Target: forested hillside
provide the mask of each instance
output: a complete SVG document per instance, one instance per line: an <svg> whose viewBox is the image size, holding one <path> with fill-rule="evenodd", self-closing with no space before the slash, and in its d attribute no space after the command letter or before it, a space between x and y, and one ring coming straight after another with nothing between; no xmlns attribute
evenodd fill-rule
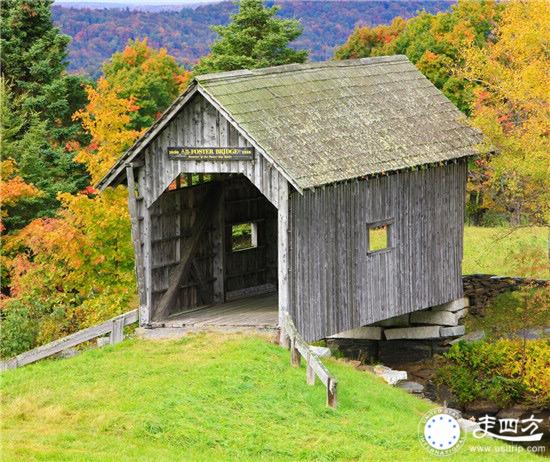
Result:
<svg viewBox="0 0 550 462"><path fill-rule="evenodd" d="M148 12L126 9L79 9L53 6L53 21L63 32L73 38L69 48L69 71L78 71L95 77L99 77L101 64L115 52L123 49L129 39L147 38L150 45L156 48L163 47L181 63L190 65L206 54L216 35L210 28L211 24L228 24L230 14L235 12L237 7L231 2L224 2L174 11ZM292 45L297 48L310 50L310 59L318 61L331 58L335 47L345 41L357 25L387 24L396 16L408 18L414 16L417 11L424 9L430 13L446 10L455 2L447 0L429 1L374 1L326 2L290 0L276 3L282 6L278 16L299 19L305 31Z"/></svg>

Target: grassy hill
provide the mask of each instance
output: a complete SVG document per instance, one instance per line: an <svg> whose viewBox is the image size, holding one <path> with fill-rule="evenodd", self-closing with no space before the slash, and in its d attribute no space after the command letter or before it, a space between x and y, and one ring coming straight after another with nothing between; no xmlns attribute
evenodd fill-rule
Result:
<svg viewBox="0 0 550 462"><path fill-rule="evenodd" d="M482 273L509 276L521 276L545 279L550 278L550 267L548 263L548 250L549 228L532 226L515 228L507 227L484 227L466 226L464 232L464 256L462 268L464 274Z"/></svg>
<svg viewBox="0 0 550 462"><path fill-rule="evenodd" d="M304 460L329 461L335 460L404 461L434 460L417 442L417 427L421 416L430 408L430 404L384 384L379 379L334 360L327 361L329 368L338 376L340 383L338 410L325 407L323 386L308 387L305 383L305 371L289 368L288 352L262 338L250 336L204 334L185 338L179 341L152 342L132 339L116 346L86 352L72 359L46 361L2 374L2 461L69 460L87 461ZM471 446L496 446L496 442L469 438L459 454L445 460L495 460L497 453L471 454ZM517 454L498 454L499 460L537 460L524 452Z"/></svg>

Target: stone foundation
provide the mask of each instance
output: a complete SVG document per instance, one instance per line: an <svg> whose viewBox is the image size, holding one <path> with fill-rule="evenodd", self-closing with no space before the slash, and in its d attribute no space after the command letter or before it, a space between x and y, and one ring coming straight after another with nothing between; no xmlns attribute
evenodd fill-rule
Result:
<svg viewBox="0 0 550 462"><path fill-rule="evenodd" d="M367 326L339 333L327 339L328 346L339 350L347 357L371 363L380 361L386 364L398 364L402 362L419 361L445 351L449 348L449 340L465 334L465 328L460 323L462 318L467 314L468 298L463 298L424 310L402 315L379 322L371 326Z"/></svg>

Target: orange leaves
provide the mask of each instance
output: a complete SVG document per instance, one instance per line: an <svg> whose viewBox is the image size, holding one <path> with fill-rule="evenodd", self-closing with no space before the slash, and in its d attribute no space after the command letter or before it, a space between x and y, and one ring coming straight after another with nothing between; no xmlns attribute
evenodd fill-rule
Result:
<svg viewBox="0 0 550 462"><path fill-rule="evenodd" d="M1 196L3 206L10 206L15 204L19 200L25 197L39 196L40 192L37 188L30 184L27 184L21 177L17 175L18 171L14 159L8 159L1 162L0 166L2 173L2 179L0 182L0 198Z"/></svg>
<svg viewBox="0 0 550 462"><path fill-rule="evenodd" d="M424 53L423 57L426 61L433 62L437 60L438 59L438 55L435 53L429 50L426 50Z"/></svg>
<svg viewBox="0 0 550 462"><path fill-rule="evenodd" d="M5 207L12 206L20 200L24 198L37 197L41 195L41 193L34 185L26 183L18 174L17 176L18 170L15 161L12 159L8 159L0 162L1 175L0 184L0 196L2 207L0 210L0 231L3 231L4 228L1 222L1 218L8 216Z"/></svg>
<svg viewBox="0 0 550 462"><path fill-rule="evenodd" d="M83 127L92 135L92 140L89 146L78 151L75 160L85 164L92 178L92 183L97 183L126 149L130 147L140 134L137 130L128 129L131 119L130 114L139 109L133 97L123 98L118 96L117 89L112 87L104 78L100 78L96 88L90 87L86 89L89 102L86 107L73 115L73 119L81 120Z"/></svg>
<svg viewBox="0 0 550 462"><path fill-rule="evenodd" d="M80 194L91 195L95 195L99 193L99 191L93 187L92 186L88 186L81 191L80 190Z"/></svg>
<svg viewBox="0 0 550 462"><path fill-rule="evenodd" d="M121 187L91 198L85 195L58 194L62 205L57 218L36 219L16 234L6 238L5 252L14 257L5 259L5 263L11 274L11 297L41 299L47 304L77 305L91 298L100 298L104 292L110 293L117 288L126 288L126 299L132 295L134 286L133 263L133 250L129 233L129 220L127 210L127 192Z"/></svg>
<svg viewBox="0 0 550 462"><path fill-rule="evenodd" d="M192 72L190 71L183 71L182 73L178 74L174 74L174 78L178 85L179 91L182 92L187 88L192 77Z"/></svg>
<svg viewBox="0 0 550 462"><path fill-rule="evenodd" d="M349 37L345 44L335 51L335 59L353 59L377 55L393 54L393 50L391 50L391 44L405 28L406 24L406 20L400 17L396 17L390 25L381 25L370 28L366 26L357 27Z"/></svg>
<svg viewBox="0 0 550 462"><path fill-rule="evenodd" d="M72 141L68 141L65 145L65 150L68 152L74 152L79 150L80 148L81 147L79 142L75 140L70 140Z"/></svg>

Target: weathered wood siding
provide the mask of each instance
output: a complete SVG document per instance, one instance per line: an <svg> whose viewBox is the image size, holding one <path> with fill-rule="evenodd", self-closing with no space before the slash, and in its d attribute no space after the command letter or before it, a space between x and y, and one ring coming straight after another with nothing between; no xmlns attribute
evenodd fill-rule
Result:
<svg viewBox="0 0 550 462"><path fill-rule="evenodd" d="M388 318L450 301L462 296L461 269L465 186L467 167L464 161L456 164L338 184L307 191L302 195L293 192L290 197L290 312L300 333L309 341ZM367 254L367 223L394 219L391 229L392 249L383 252Z"/></svg>
<svg viewBox="0 0 550 462"><path fill-rule="evenodd" d="M278 207L278 193L279 185L287 181L277 169L257 151L255 161L191 161L169 158L167 152L168 146L219 147L243 147L251 145L225 117L201 95L197 93L181 110L177 117L169 123L144 151L147 186L146 203L149 207L168 187L173 180L181 173L242 173L269 199L274 206Z"/></svg>
<svg viewBox="0 0 550 462"><path fill-rule="evenodd" d="M275 289L277 282L277 209L243 176L237 175L221 181L224 193L223 204L223 223L220 228L214 221L201 239L197 254L193 259L194 270L181 285L169 313L174 313L199 306L224 301L226 293L269 284ZM182 246L197 218L210 184L208 183L167 191L146 211L142 200L138 200L138 220L140 232L139 238L142 248L147 239L145 235L144 212L150 222L150 285L146 282L153 308L157 305L168 287L172 273L180 260ZM256 248L233 252L231 246L231 228L234 223L257 222L258 244ZM215 282L220 278L224 279L221 296L216 300ZM217 272L216 256L219 251L224 252L223 267ZM224 236L222 246L214 245L222 232ZM146 252L142 251L138 265L144 265L143 256Z"/></svg>
<svg viewBox="0 0 550 462"><path fill-rule="evenodd" d="M171 279L172 272L179 262L182 251L182 245L199 215L200 207L204 205L204 199L208 191L209 183L199 185L166 192L150 207L151 220L152 290L152 305L156 306L166 290ZM186 280L182 281L178 294L175 298L171 312L176 312L186 308L193 307L203 304L212 303L213 285L212 265L213 261L212 247L213 229L211 225L201 238L197 253L193 260L195 271L192 271Z"/></svg>
<svg viewBox="0 0 550 462"><path fill-rule="evenodd" d="M245 177L239 176L224 181L225 248L225 291L228 293L269 284L275 288L277 283L277 210ZM231 235L233 224L252 222L257 224L257 247L233 252Z"/></svg>

